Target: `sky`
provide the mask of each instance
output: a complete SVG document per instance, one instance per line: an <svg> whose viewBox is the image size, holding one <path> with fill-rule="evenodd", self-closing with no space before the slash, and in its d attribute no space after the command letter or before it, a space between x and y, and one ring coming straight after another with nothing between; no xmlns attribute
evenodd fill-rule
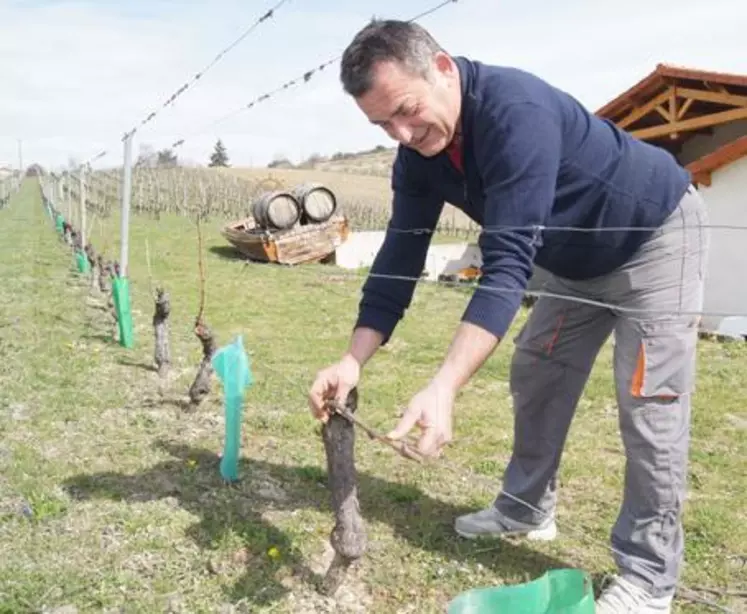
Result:
<svg viewBox="0 0 747 614"><path fill-rule="evenodd" d="M354 34L372 17L408 19L440 3L436 0L287 0L270 18L262 22L168 107L161 105L270 9L279 0L98 0L94 1L0 0L0 165L19 165L19 140L24 167L35 162L53 170L90 159L102 150L108 153L92 165L100 169L123 164L122 136L155 109L158 116L137 131L133 143L133 158L143 145L159 150L186 139L174 152L187 164L206 165L217 139L223 140L232 166L263 166L281 155L297 162L310 156L396 145L378 128L370 124L340 86L337 61L311 78L309 82L287 90L248 110L240 111L249 102L326 61L339 56ZM593 111L635 83L662 62L697 68L747 74L744 33L747 22L747 3L742 0L630 0L625 3L594 0L512 0L458 0L419 20L449 52L489 63L521 67L568 91Z"/></svg>

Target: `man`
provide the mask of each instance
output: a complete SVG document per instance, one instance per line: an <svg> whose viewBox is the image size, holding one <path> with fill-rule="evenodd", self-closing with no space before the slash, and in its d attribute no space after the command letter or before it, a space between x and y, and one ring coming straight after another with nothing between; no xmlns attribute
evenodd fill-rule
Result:
<svg viewBox="0 0 747 614"><path fill-rule="evenodd" d="M326 421L325 399L342 399L358 384L362 367L389 338L410 303L415 282L422 272L431 234L413 230L435 228L445 200L462 209L483 228L479 241L483 262L479 285L471 298L445 358L428 385L413 397L390 438L403 438L416 424L423 430L417 447L424 455L435 455L452 439L452 410L455 396L503 339L516 313L535 263L550 274L544 292L517 338L510 376L515 407L514 450L504 476L504 490L488 508L456 519L455 530L464 537L524 533L530 540L555 538L556 474L574 411L600 347L614 331L614 373L621 433L626 452L623 503L610 539L620 573L597 601L598 613L669 613L683 555L682 505L685 496L691 396L694 381L698 312L701 308L707 245L704 205L685 171L667 151L636 140L585 110L574 98L526 72L450 56L418 24L375 20L356 35L341 59L341 83L368 119L400 143L393 169L393 211L387 234L366 283L349 349L338 363L319 372L308 397L314 416Z"/></svg>

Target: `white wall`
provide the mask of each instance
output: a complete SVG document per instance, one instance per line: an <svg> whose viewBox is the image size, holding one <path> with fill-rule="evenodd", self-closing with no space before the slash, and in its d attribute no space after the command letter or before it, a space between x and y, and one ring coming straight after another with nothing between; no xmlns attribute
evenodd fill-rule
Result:
<svg viewBox="0 0 747 614"><path fill-rule="evenodd" d="M479 249L475 244L461 243L452 244L431 244L426 257L425 269L428 279L437 280L440 275L447 275L456 274L459 270L472 266L480 267L482 261ZM368 232L352 232L344 243L335 250L335 264L341 268L350 269L356 269L370 266L382 244L385 236L385 231L372 231Z"/></svg>
<svg viewBox="0 0 747 614"><path fill-rule="evenodd" d="M711 229L710 253L705 288L704 311L730 312L747 314L747 274L747 230ZM699 190L708 205L709 225L732 225L747 226L747 156L714 172L712 178L711 186L701 186ZM702 328L714 332L720 327L733 327L738 324L738 334L747 335L747 317L739 321L723 321L718 317L703 317Z"/></svg>
<svg viewBox="0 0 747 614"><path fill-rule="evenodd" d="M356 269L370 266L382 244L386 233L382 231L357 231L350 233L347 239L343 244L336 248L335 255L335 264L346 269Z"/></svg>
<svg viewBox="0 0 747 614"><path fill-rule="evenodd" d="M427 278L431 280L437 280L440 275L455 275L462 269L470 267L481 267L482 263L481 254L479 248L476 244L460 243L456 244L445 244L431 245L426 258L425 269L427 273Z"/></svg>

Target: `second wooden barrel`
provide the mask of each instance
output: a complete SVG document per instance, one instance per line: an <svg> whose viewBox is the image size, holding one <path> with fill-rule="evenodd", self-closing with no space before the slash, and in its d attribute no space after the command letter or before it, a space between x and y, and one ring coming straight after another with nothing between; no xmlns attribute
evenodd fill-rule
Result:
<svg viewBox="0 0 747 614"><path fill-rule="evenodd" d="M332 190L320 183L312 182L308 182L295 187L293 193L300 205L301 209L301 220L302 224L310 223L321 223L330 219L337 209L337 203L335 195Z"/></svg>
<svg viewBox="0 0 747 614"><path fill-rule="evenodd" d="M299 221L301 214L301 207L297 199L292 193L278 190L265 193L253 204L253 215L256 221L257 225L263 228L286 229L292 227L295 223Z"/></svg>

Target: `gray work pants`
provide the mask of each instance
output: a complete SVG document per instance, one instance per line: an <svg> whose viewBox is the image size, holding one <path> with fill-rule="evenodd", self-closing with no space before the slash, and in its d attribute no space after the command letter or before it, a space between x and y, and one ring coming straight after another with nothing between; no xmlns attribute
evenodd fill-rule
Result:
<svg viewBox="0 0 747 614"><path fill-rule="evenodd" d="M709 244L705 203L694 188L689 189L672 215L622 268L608 275L586 281L572 281L551 277L541 290L620 306L620 310L542 296L535 304L526 323L515 339L516 348L511 367L511 387L515 413L513 453L504 476L504 491L547 513L553 513L556 501L556 475L570 423L596 357L608 337L614 332L614 374L620 429L626 456L623 501L610 536L620 574L659 595L672 592L678 579L684 549L681 516L686 483L692 393L694 389L698 317L692 313L702 309L704 278ZM546 517L501 494L494 505L509 518L534 524Z"/></svg>

